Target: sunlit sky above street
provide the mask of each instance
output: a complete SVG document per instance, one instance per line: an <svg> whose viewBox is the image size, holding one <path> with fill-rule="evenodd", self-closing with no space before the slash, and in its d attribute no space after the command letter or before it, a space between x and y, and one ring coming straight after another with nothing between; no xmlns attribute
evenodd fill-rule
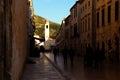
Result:
<svg viewBox="0 0 120 80"><path fill-rule="evenodd" d="M64 19L63 18L67 17L70 13L70 8L74 5L77 0L33 0L34 12L36 14L45 18L54 22L56 22L60 24L62 23L60 22Z"/></svg>

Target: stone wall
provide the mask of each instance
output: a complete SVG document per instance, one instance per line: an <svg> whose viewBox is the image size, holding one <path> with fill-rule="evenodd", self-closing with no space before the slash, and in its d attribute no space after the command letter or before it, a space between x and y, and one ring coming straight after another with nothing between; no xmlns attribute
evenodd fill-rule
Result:
<svg viewBox="0 0 120 80"><path fill-rule="evenodd" d="M24 65L26 58L26 57L28 50L28 33L27 18L27 0L12 0L12 61L11 76L11 80L19 80L21 76Z"/></svg>
<svg viewBox="0 0 120 80"><path fill-rule="evenodd" d="M0 80L3 80L3 74L4 70L3 72L4 68L3 66L4 66L3 62L4 64L4 57L3 59L4 54L3 56L4 52L4 30L3 32L4 28L3 22L4 24L3 20L4 21L3 15L4 17L3 13L4 15L4 9L3 11L4 6L3 2L5 1L3 0L1 0L0 5Z"/></svg>

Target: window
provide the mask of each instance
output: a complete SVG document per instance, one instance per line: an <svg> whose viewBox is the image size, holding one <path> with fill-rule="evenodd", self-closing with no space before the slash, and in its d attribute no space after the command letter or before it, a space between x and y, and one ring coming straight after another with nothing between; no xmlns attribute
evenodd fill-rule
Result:
<svg viewBox="0 0 120 80"><path fill-rule="evenodd" d="M82 33L83 31L83 27L84 25L82 20L82 22Z"/></svg>
<svg viewBox="0 0 120 80"><path fill-rule="evenodd" d="M85 4L85 9L87 9L87 4Z"/></svg>
<svg viewBox="0 0 120 80"><path fill-rule="evenodd" d="M81 9L81 14L82 12L82 7Z"/></svg>
<svg viewBox="0 0 120 80"><path fill-rule="evenodd" d="M70 36L72 39L73 34L72 31L72 27L71 25L70 32Z"/></svg>
<svg viewBox="0 0 120 80"><path fill-rule="evenodd" d="M77 30L77 24L78 23L74 24L74 37L76 37L78 33Z"/></svg>
<svg viewBox="0 0 120 80"><path fill-rule="evenodd" d="M111 21L111 6L108 6L108 23L112 22Z"/></svg>
<svg viewBox="0 0 120 80"><path fill-rule="evenodd" d="M75 8L75 14L77 18L77 5Z"/></svg>
<svg viewBox="0 0 120 80"><path fill-rule="evenodd" d="M99 12L97 12L97 27L99 27Z"/></svg>
<svg viewBox="0 0 120 80"><path fill-rule="evenodd" d="M106 25L105 24L105 11L106 10L102 9L102 26Z"/></svg>
<svg viewBox="0 0 120 80"><path fill-rule="evenodd" d="M74 12L74 16L77 17L77 7L75 7Z"/></svg>
<svg viewBox="0 0 120 80"><path fill-rule="evenodd" d="M87 19L85 19L85 31L87 31Z"/></svg>
<svg viewBox="0 0 120 80"><path fill-rule="evenodd" d="M82 21L81 23L81 30L80 30L82 34Z"/></svg>
<svg viewBox="0 0 120 80"><path fill-rule="evenodd" d="M90 29L90 15L88 15L88 32Z"/></svg>
<svg viewBox="0 0 120 80"><path fill-rule="evenodd" d="M115 20L118 20L119 16L119 5L117 0L115 3Z"/></svg>
<svg viewBox="0 0 120 80"><path fill-rule="evenodd" d="M90 6L90 1L88 1L88 6Z"/></svg>
<svg viewBox="0 0 120 80"><path fill-rule="evenodd" d="M83 12L84 10L84 5L83 7Z"/></svg>
<svg viewBox="0 0 120 80"><path fill-rule="evenodd" d="M83 22L83 33L84 31L84 20Z"/></svg>

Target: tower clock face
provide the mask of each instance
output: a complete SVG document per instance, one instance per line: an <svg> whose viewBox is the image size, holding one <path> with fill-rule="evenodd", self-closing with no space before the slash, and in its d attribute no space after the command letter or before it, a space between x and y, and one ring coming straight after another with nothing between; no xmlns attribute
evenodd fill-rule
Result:
<svg viewBox="0 0 120 80"><path fill-rule="evenodd" d="M46 25L47 30L48 29L48 25Z"/></svg>
<svg viewBox="0 0 120 80"><path fill-rule="evenodd" d="M48 40L49 36L49 22L46 22L45 27L45 40Z"/></svg>

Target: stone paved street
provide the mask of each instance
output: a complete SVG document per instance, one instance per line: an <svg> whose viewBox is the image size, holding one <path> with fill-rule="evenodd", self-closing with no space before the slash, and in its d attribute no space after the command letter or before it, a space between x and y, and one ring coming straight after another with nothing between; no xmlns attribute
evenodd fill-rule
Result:
<svg viewBox="0 0 120 80"><path fill-rule="evenodd" d="M42 56L39 58L30 58L35 62L29 63L27 63L25 67L23 75L21 80L65 80L64 77L61 76L61 75L53 65L46 59L44 55L40 55Z"/></svg>
<svg viewBox="0 0 120 80"><path fill-rule="evenodd" d="M45 54L55 65L56 63L56 66L62 70L70 80L120 80L120 64L113 64L105 62L104 65L99 66L98 68L90 67L84 67L83 62L83 61L82 57L77 57L76 55L74 62L74 66L72 67L70 66L70 62L68 57L68 63L66 64L63 63L63 58L60 54L55 58L57 58L55 62L54 59L54 57L52 53L47 53Z"/></svg>

